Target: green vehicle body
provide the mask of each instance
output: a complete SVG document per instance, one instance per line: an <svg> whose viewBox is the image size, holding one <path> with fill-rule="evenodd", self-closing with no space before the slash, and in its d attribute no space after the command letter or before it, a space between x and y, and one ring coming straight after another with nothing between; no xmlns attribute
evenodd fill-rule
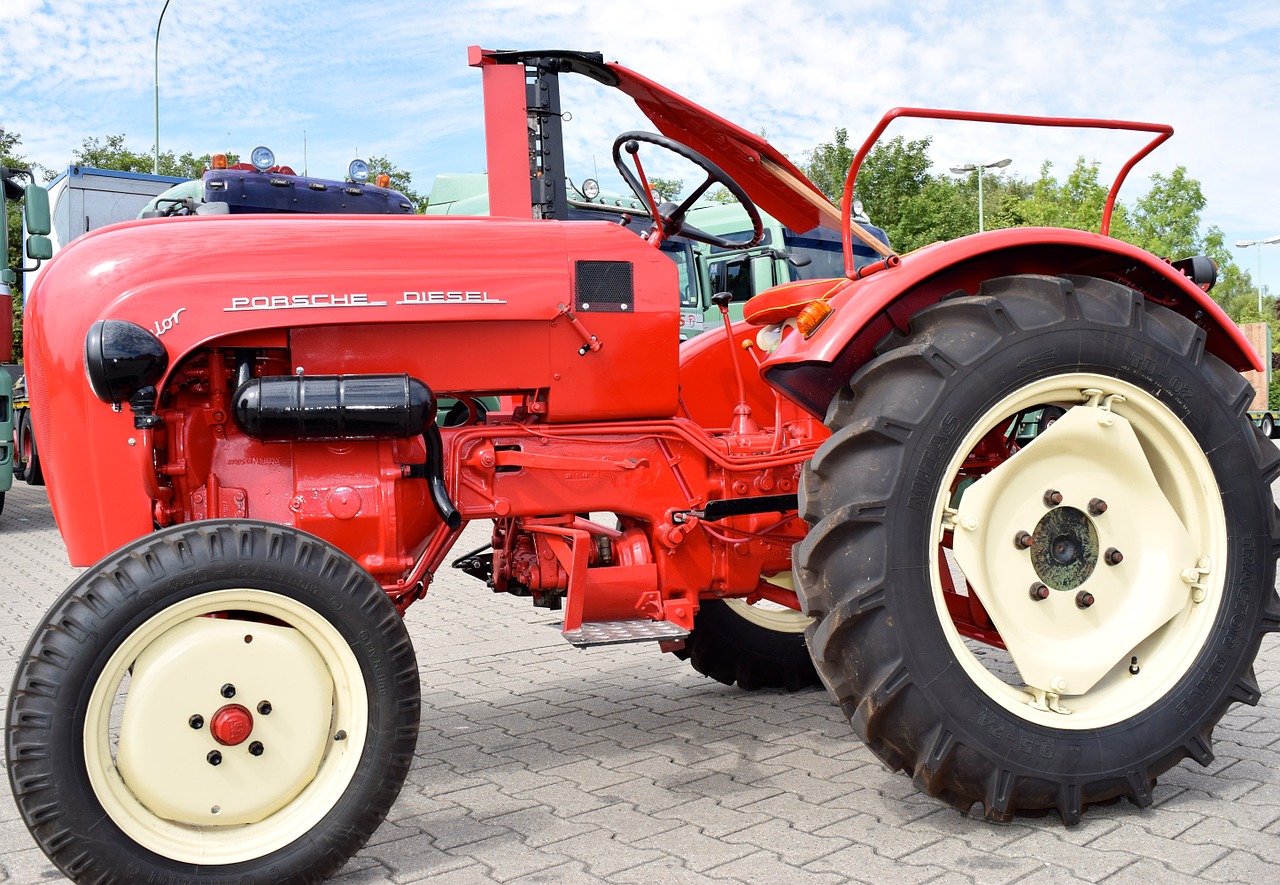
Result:
<svg viewBox="0 0 1280 885"><path fill-rule="evenodd" d="M12 486L14 455L13 432L12 380L7 370L0 370L0 513L3 509L4 495Z"/></svg>

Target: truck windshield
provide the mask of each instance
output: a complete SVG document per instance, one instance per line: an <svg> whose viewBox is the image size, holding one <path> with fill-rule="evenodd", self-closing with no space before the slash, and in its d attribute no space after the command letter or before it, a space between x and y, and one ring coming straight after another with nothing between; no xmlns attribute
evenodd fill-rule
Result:
<svg viewBox="0 0 1280 885"><path fill-rule="evenodd" d="M681 307L698 309L701 305L698 274L694 272L695 258L691 242L677 237L663 240L660 246L661 251L673 260L678 270L680 301Z"/></svg>

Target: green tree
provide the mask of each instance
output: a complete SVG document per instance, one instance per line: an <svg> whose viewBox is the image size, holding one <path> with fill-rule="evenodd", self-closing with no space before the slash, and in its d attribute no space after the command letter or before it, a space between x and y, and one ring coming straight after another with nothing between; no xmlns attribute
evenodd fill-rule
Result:
<svg viewBox="0 0 1280 885"><path fill-rule="evenodd" d="M657 193L659 202L674 201L682 192L684 185L683 179L671 179L656 177L652 177L647 180L651 188Z"/></svg>
<svg viewBox="0 0 1280 885"><path fill-rule="evenodd" d="M86 138L73 154L72 164L97 168L139 173L152 173L156 166L154 153L134 151L125 145L125 135L107 135L105 143L95 136ZM159 154L159 174L190 179L199 177L210 166L211 154L196 157L190 151L176 157L172 150ZM229 155L229 162L237 161Z"/></svg>
<svg viewBox="0 0 1280 885"><path fill-rule="evenodd" d="M395 190L407 197L414 207L414 212L418 214L425 213L428 203L428 196L421 195L411 187L412 177L411 173L396 166L386 156L376 156L367 160L370 171L370 180L375 179L377 175L385 174L389 177L391 189Z"/></svg>
<svg viewBox="0 0 1280 885"><path fill-rule="evenodd" d="M7 230L4 267L20 268L24 262L24 255L22 247L22 227L21 204L5 201ZM26 169L32 172L33 179L39 180L47 170L37 164L32 164L17 151L22 141L19 134L0 131L0 165L7 169ZM12 304L13 324L14 359L20 360L22 356L21 340L22 326L22 287L20 282L14 287ZM20 183L28 183L24 179Z"/></svg>

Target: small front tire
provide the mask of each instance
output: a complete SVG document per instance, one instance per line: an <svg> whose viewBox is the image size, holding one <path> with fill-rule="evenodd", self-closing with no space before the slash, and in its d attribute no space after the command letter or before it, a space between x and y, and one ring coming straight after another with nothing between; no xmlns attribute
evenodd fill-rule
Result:
<svg viewBox="0 0 1280 885"><path fill-rule="evenodd" d="M363 845L385 816L406 777L417 735L420 685L412 646L398 613L376 582L349 557L321 540L293 529L267 523L219 520L171 527L130 544L87 571L64 593L37 629L19 665L9 703L7 742L10 782L24 821L45 853L70 877L79 881L310 882L330 875Z"/></svg>

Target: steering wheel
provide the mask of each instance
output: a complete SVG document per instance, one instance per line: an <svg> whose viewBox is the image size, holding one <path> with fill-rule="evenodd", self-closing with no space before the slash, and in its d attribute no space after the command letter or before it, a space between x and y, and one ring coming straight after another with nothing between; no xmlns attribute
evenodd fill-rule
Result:
<svg viewBox="0 0 1280 885"><path fill-rule="evenodd" d="M678 236L727 249L742 249L757 245L763 238L763 225L759 210L741 187L713 162L684 145L660 134L630 130L619 135L613 143L612 154L615 165L625 182L638 197L649 206L653 219L653 225L646 238L656 246L665 238ZM699 167L707 176L679 205L668 201L658 205L647 183L638 155L641 141L669 150ZM691 207L704 195L713 184L721 184L736 198L746 212L752 226L752 235L747 241L736 241L708 233L686 223L686 216ZM623 150L632 156L636 171L627 166L622 155Z"/></svg>

